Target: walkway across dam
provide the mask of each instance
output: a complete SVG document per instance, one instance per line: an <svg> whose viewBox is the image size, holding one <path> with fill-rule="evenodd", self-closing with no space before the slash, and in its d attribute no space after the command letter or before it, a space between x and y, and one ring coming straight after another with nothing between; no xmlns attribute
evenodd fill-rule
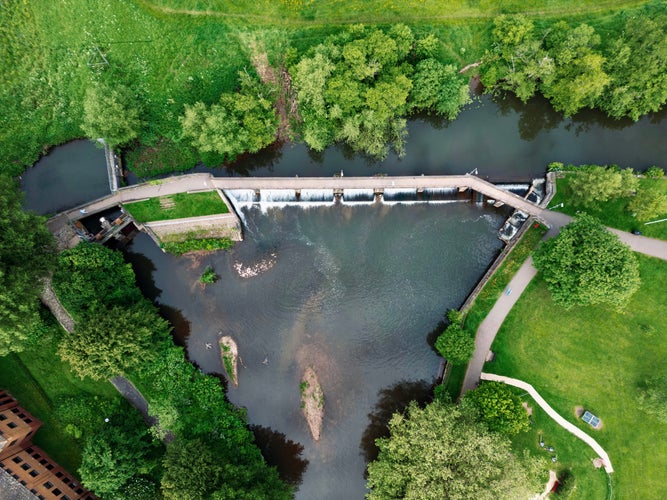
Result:
<svg viewBox="0 0 667 500"><path fill-rule="evenodd" d="M173 177L119 189L117 192L60 214L66 216L68 220L73 221L123 203L133 202L155 197L172 195L176 193L206 191L214 189L229 190L291 190L298 194L301 190L314 189L330 189L336 195L344 195L345 190L360 189L372 189L377 194L382 194L385 189L414 189L416 194L426 189L447 189L472 190L498 202L511 206L537 218L542 218L543 209L519 196L472 175L431 176L396 177L383 176L365 177L282 177L278 178L266 177L217 177L203 173Z"/></svg>

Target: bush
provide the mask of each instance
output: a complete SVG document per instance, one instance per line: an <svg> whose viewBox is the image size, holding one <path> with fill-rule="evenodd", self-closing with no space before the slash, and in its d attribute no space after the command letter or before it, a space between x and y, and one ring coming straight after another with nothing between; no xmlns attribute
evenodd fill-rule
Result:
<svg viewBox="0 0 667 500"><path fill-rule="evenodd" d="M232 247L234 243L230 238L209 238L207 239L190 239L180 242L166 242L162 244L162 249L167 252L179 256L189 252L202 251L211 252L221 250L226 250Z"/></svg>
<svg viewBox="0 0 667 500"><path fill-rule="evenodd" d="M646 170L644 175L648 178L655 179L664 177L664 171L662 168L655 166L651 166Z"/></svg>
<svg viewBox="0 0 667 500"><path fill-rule="evenodd" d="M211 266L208 266L203 273L199 279L200 283L205 284L212 284L216 282L218 278L217 274L215 272Z"/></svg>
<svg viewBox="0 0 667 500"><path fill-rule="evenodd" d="M468 331L464 330L459 324L450 324L447 328L438 338L434 344L439 353L453 365L462 365L467 363L471 358L475 348L475 341Z"/></svg>
<svg viewBox="0 0 667 500"><path fill-rule="evenodd" d="M478 388L468 392L464 398L464 403L469 404L476 408L480 413L481 420L487 424L490 430L511 436L528 430L530 425L528 414L522 405L520 398L505 384L498 382L484 382Z"/></svg>

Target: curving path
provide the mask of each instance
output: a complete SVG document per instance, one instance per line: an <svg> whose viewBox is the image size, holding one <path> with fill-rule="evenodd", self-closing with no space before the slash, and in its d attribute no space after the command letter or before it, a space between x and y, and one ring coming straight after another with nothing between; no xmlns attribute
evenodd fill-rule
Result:
<svg viewBox="0 0 667 500"><path fill-rule="evenodd" d="M575 436L583 441L593 449L604 462L604 467L607 473L613 473L614 471L609 457L603 448L597 442L597 441L576 426L565 419L550 406L535 389L532 385L520 380L500 375L485 373L481 373L481 380L500 382L517 387L528 392L538 405L559 425Z"/></svg>

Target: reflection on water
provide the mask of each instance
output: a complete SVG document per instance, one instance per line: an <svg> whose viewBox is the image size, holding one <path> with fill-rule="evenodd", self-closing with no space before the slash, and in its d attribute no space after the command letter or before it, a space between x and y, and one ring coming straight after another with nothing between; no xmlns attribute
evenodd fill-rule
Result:
<svg viewBox="0 0 667 500"><path fill-rule="evenodd" d="M422 406L432 400L433 384L425 381L401 381L390 387L381 389L378 394L378 400L373 409L368 415L369 422L362 436L361 443L361 449L367 463L377 458L379 450L375 443L376 438L389 437L388 423L394 413L403 413L411 401L415 401Z"/></svg>
<svg viewBox="0 0 667 500"><path fill-rule="evenodd" d="M136 239L129 250L152 260L154 287L162 291L156 300L180 311L191 327L186 346L189 358L208 373L223 373L219 350L206 348L206 344L216 345L220 335L231 335L240 347L239 388L229 385L229 401L246 409L251 424L285 436L269 438L263 430L262 445L280 463L283 476L299 484L298 499L362 498L365 492L365 461L374 454L373 438L380 436L390 410L403 408L411 398L424 399L438 371L439 361L427 339L448 309L459 306L501 247L496 233L508 212L464 203L424 205L333 205L328 207L269 209L243 209L247 223L246 238L230 251L205 256L177 258L160 252L145 234ZM300 408L299 379L307 366L315 368L326 399L321 441L313 442ZM248 268L272 255L274 265L255 277L245 278L236 273L235 262ZM196 281L205 267L211 265L221 280L204 288Z"/></svg>

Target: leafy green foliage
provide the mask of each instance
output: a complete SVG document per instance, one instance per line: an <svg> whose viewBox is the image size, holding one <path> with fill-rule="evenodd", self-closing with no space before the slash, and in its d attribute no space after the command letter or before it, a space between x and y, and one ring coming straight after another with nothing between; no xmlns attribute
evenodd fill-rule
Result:
<svg viewBox="0 0 667 500"><path fill-rule="evenodd" d="M367 499L404 498L408 499L527 498L541 488L532 472L532 467L528 468L510 452L509 440L499 435L489 432L484 424L476 421L472 414L450 403L436 401L421 409L413 402L409 407L406 415L394 414L389 424L390 437L375 440L380 450L378 459L368 465L368 486L371 490Z"/></svg>
<svg viewBox="0 0 667 500"><path fill-rule="evenodd" d="M176 255L182 255L189 252L200 251L211 251L226 250L234 246L234 242L228 238L209 238L197 239L189 238L181 242L163 242L162 247L166 252Z"/></svg>
<svg viewBox="0 0 667 500"><path fill-rule="evenodd" d="M428 59L433 45L432 37L423 42L416 40L411 30L403 25L395 25L387 31L356 26L336 36L331 36L308 52L291 70L301 118L301 133L304 140L311 148L320 151L334 142L345 142L354 150L376 158L385 158L389 144L399 156L403 153L406 123L403 115L412 110L431 110L454 119L462 105L468 102L467 86L452 66L445 66L433 59ZM412 65L423 57L421 67Z"/></svg>
<svg viewBox="0 0 667 500"><path fill-rule="evenodd" d="M552 77L547 81L543 82L541 87L544 94L549 99L556 110L561 111L567 116L571 116L584 107L593 107L604 89L610 81L610 77L604 72L604 57L593 49L600 43L600 37L595 32L593 28L585 24L572 28L565 22L561 21L555 24L547 34L545 42L550 56L554 61L554 71Z"/></svg>
<svg viewBox="0 0 667 500"><path fill-rule="evenodd" d="M640 188L632 199L628 205L628 210L637 217L638 220L643 221L651 219L667 212L667 194L655 188Z"/></svg>
<svg viewBox="0 0 667 500"><path fill-rule="evenodd" d="M84 116L81 128L88 137L94 140L102 137L111 148L128 143L138 136L142 125L140 118L141 110L135 98L129 88L119 85L113 87L103 82L99 82L87 89L83 102Z"/></svg>
<svg viewBox="0 0 667 500"><path fill-rule="evenodd" d="M53 277L53 286L59 298L67 310L76 317L84 313L98 303L121 306L136 304L142 299L141 294L136 286L134 273L130 265L126 264L121 253L113 251L99 244L87 243L81 243L75 247L63 252L59 255L58 265Z"/></svg>
<svg viewBox="0 0 667 500"><path fill-rule="evenodd" d="M648 178L655 179L661 178L664 177L664 171L662 168L655 166L651 166L646 170L644 175Z"/></svg>
<svg viewBox="0 0 667 500"><path fill-rule="evenodd" d="M629 17L626 21L621 34L610 43L607 52L606 72L611 76L611 83L600 98L600 107L610 116L616 118L629 117L636 122L644 114L658 111L667 100L667 74L664 70L664 62L667 58L667 16L663 10L662 14L653 16L645 13Z"/></svg>
<svg viewBox="0 0 667 500"><path fill-rule="evenodd" d="M486 423L491 431L498 432L510 436L527 431L530 425L529 417L519 397L505 384L498 382L483 382L479 387L466 393L463 400L465 404L469 404L478 410L482 421Z"/></svg>
<svg viewBox="0 0 667 500"><path fill-rule="evenodd" d="M410 96L410 103L414 109L432 111L451 120L455 119L462 107L471 102L470 94L467 86L462 83L457 68L453 65L445 65L432 58L421 60L415 67L415 72L413 78L413 86Z"/></svg>
<svg viewBox="0 0 667 500"><path fill-rule="evenodd" d="M216 282L218 278L217 274L215 272L211 266L208 266L204 271L201 276L199 280L202 284L212 284Z"/></svg>
<svg viewBox="0 0 667 500"><path fill-rule="evenodd" d="M621 243L617 236L609 232L594 218L582 213L572 222L563 228L558 236L542 243L533 256L536 268L540 271L555 302L567 308L577 305L600 304L609 304L615 307L623 307L639 287L640 279L637 260L634 254L628 246Z"/></svg>
<svg viewBox="0 0 667 500"><path fill-rule="evenodd" d="M662 422L667 423L667 376L654 376L647 379L644 385L640 390L637 396L637 404L640 409L652 415Z"/></svg>
<svg viewBox="0 0 667 500"><path fill-rule="evenodd" d="M219 154L226 160L232 160L242 153L249 152L254 153L265 147L274 141L277 133L277 118L270 99L270 89L244 72L239 72L241 90L237 93L223 93L218 103L208 107L202 102L196 102L193 106L186 105L184 116L180 118L184 137L190 139L193 146L201 152L213 152Z"/></svg>
<svg viewBox="0 0 667 500"><path fill-rule="evenodd" d="M449 325L441 335L436 339L435 346L439 353L449 362L454 365L462 365L467 363L471 358L475 348L475 342L473 336L461 326L461 324L454 323Z"/></svg>
<svg viewBox="0 0 667 500"><path fill-rule="evenodd" d="M481 81L490 91L495 92L502 90L513 91L524 103L535 94L540 83L550 81L554 70L554 61L547 53L540 40L535 37L533 23L523 15L501 15L494 20L493 38L492 47L485 55L483 59L483 70Z"/></svg>
<svg viewBox="0 0 667 500"><path fill-rule="evenodd" d="M153 346L168 335L170 328L167 322L156 315L153 305L143 300L132 306L95 307L88 310L80 319L73 333L65 332L59 346L59 356L70 363L73 371L82 378L87 376L95 380L107 379L141 367L145 363L150 362L156 355Z"/></svg>
<svg viewBox="0 0 667 500"><path fill-rule="evenodd" d="M107 416L109 421L105 423L103 414L98 416L104 424L94 433L87 437L79 470L83 484L96 493L105 497L111 497L117 495L132 478L151 473L157 463L150 457L153 446L147 429L136 410L128 408L126 411Z"/></svg>
<svg viewBox="0 0 667 500"><path fill-rule="evenodd" d="M21 351L27 341L39 331L41 320L39 313L40 307L39 297L42 289L42 281L50 272L55 262L55 244L53 238L45 226L42 217L23 211L21 204L21 197L14 182L4 175L0 176L0 357L12 351Z"/></svg>
<svg viewBox="0 0 667 500"><path fill-rule="evenodd" d="M585 165L578 168L576 175L573 175L569 183L569 187L574 195L573 202L584 207L589 207L601 202L605 202L611 199L628 195L638 188L638 180L631 169L626 169L620 170L616 168L612 168L594 165Z"/></svg>

